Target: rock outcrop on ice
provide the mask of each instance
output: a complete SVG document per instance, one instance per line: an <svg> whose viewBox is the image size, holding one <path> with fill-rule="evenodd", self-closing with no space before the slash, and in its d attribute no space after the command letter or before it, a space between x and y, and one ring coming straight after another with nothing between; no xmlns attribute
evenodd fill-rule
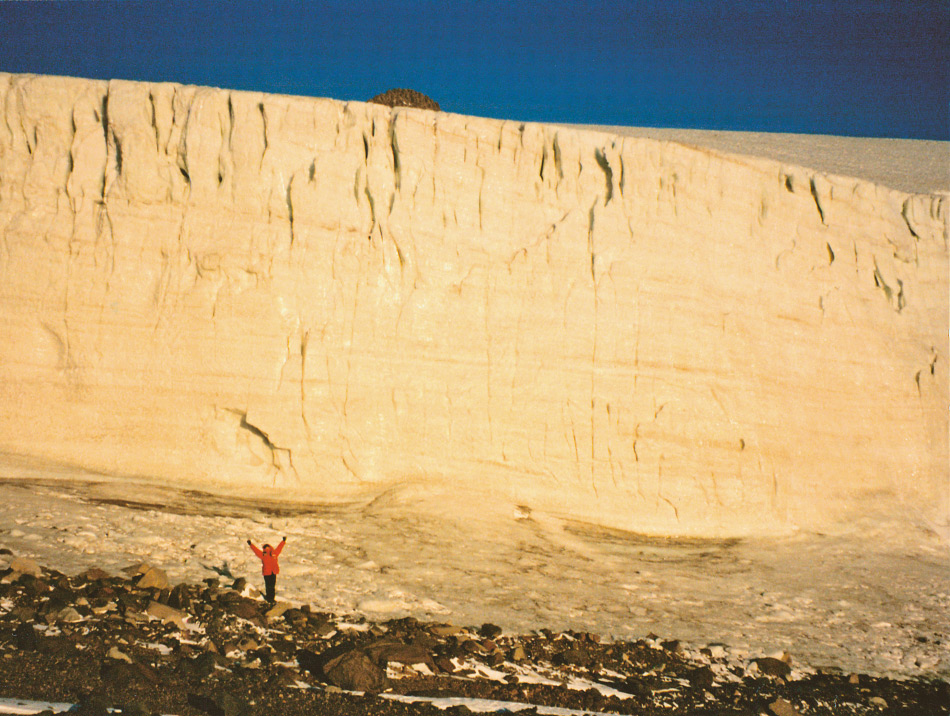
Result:
<svg viewBox="0 0 950 716"><path fill-rule="evenodd" d="M668 142L403 108L172 85L0 74L0 452L13 461L294 498L346 500L444 491L640 532L730 534L841 522L856 514L900 511L946 530L950 516L948 445L948 194L913 195L763 159L725 155Z"/></svg>

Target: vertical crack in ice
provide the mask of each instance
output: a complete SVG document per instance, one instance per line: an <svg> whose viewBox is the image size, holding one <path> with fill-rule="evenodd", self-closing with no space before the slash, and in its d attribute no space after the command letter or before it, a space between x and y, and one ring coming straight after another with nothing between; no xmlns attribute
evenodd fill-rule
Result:
<svg viewBox="0 0 950 716"><path fill-rule="evenodd" d="M603 148L597 148L595 151L595 158L599 166L604 174L606 187L605 192L604 207L610 202L613 196L613 171L610 165Z"/></svg>
<svg viewBox="0 0 950 716"><path fill-rule="evenodd" d="M562 162L562 155L558 139L558 133L555 132L552 142L552 151L553 149L555 168L558 175L558 180L562 180L564 178L564 174Z"/></svg>
<svg viewBox="0 0 950 716"><path fill-rule="evenodd" d="M823 225L827 225L825 213L818 195L818 191L814 176L809 181L810 191Z"/></svg>
<svg viewBox="0 0 950 716"><path fill-rule="evenodd" d="M396 192L399 192L401 187L401 173L399 149L398 144L396 128L396 121L399 114L395 110L389 122L388 129L389 144L393 164L394 184Z"/></svg>
<svg viewBox="0 0 950 716"><path fill-rule="evenodd" d="M288 218L290 237L290 245L293 246L295 242L294 211L292 191L294 181L298 175L293 174L287 184L286 195L286 202L288 210Z"/></svg>
<svg viewBox="0 0 950 716"><path fill-rule="evenodd" d="M911 211L911 197L904 200L902 207L901 215L911 236L917 241L919 238L918 234L914 229L909 215Z"/></svg>
<svg viewBox="0 0 950 716"><path fill-rule="evenodd" d="M888 302L897 313L901 313L906 304L903 287L903 281L895 278L898 288L896 292L885 280L880 270L875 256L873 259L874 270L873 275L875 286L881 289L885 296Z"/></svg>

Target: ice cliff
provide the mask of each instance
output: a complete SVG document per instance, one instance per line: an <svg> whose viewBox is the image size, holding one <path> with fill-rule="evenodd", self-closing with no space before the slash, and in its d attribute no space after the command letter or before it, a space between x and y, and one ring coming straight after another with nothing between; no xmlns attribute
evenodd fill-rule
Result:
<svg viewBox="0 0 950 716"><path fill-rule="evenodd" d="M0 448L8 471L25 463L287 498L365 500L384 495L462 494L475 505L510 505L628 530L668 534L736 534L841 523L859 514L900 512L945 530L950 518L948 435L948 194L916 195L763 159L726 155L669 142L408 109L175 85L0 74Z"/></svg>

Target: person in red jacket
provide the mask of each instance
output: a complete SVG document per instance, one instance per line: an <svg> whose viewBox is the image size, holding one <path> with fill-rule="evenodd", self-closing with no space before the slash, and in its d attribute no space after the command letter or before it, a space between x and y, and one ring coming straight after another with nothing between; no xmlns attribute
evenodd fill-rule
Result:
<svg viewBox="0 0 950 716"><path fill-rule="evenodd" d="M278 557L286 542L285 536L276 548L268 544L264 544L262 549L257 548L249 538L247 543L255 554L262 562L262 574L264 579L266 592L265 597L266 601L272 604L275 603L275 597L276 579L279 572Z"/></svg>

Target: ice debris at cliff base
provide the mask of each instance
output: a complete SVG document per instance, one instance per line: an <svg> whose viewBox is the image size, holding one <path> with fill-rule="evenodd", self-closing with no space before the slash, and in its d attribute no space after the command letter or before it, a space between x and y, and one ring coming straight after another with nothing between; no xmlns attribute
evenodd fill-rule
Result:
<svg viewBox="0 0 950 716"><path fill-rule="evenodd" d="M529 710L559 716L612 713L646 716L701 712L710 716L726 716L749 711L777 716L865 714L881 706L897 716L914 716L950 703L950 683L935 679L900 681L800 667L788 653L748 659L718 644L699 649L651 635L634 640L609 641L589 632L537 630L527 634L508 634L498 625L465 626L407 618L372 622L315 611L309 604L265 603L241 576L232 582L210 577L200 584L169 584L157 566L134 564L115 577L96 567L70 577L3 550L11 566L0 570L0 691L60 702L78 699L78 713L101 716L114 706L129 716L197 711L214 716L323 716L327 714L429 716L447 708L453 713Z"/></svg>
<svg viewBox="0 0 950 716"><path fill-rule="evenodd" d="M277 596L338 614L359 613L375 620L410 616L472 624L488 620L520 633L539 628L580 629L623 640L657 632L694 644L725 642L737 654L792 652L800 663L899 677L950 674L950 638L945 625L950 607L950 555L932 534L894 530L886 521L856 525L854 535L802 535L774 540L692 541L653 540L587 529L573 524L511 518L472 529L471 525L394 509L356 511L286 505L280 514L268 514L238 500L170 492L160 499L145 489L104 498L94 484L54 482L39 485L15 481L0 483L0 540L18 553L71 574L96 565L115 572L143 560L162 567L172 581L244 577L256 587L261 567L245 545L246 538L288 535Z"/></svg>

